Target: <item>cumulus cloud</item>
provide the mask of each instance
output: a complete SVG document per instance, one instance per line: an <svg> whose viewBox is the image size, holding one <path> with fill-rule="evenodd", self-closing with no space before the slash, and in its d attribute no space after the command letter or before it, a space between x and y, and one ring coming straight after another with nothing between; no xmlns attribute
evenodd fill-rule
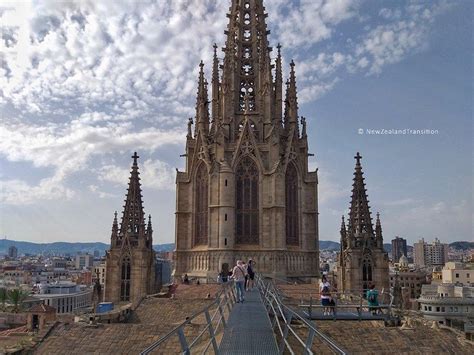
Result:
<svg viewBox="0 0 474 355"><path fill-rule="evenodd" d="M226 20L224 15L226 7L224 2L200 1L180 1L152 3L133 3L96 4L88 0L60 4L49 2L35 4L33 9L28 9L22 4L4 13L4 17L20 15L17 22L9 21L7 37L1 49L6 53L2 67L5 71L0 80L4 96L17 107L40 113L75 113L86 108L93 110L100 106L116 115L131 112L158 121L163 117L173 116L175 120L182 115L191 113L189 99L194 92L195 75L198 59L204 54L210 59L211 45L222 32ZM11 38L18 37L16 44ZM28 22L21 16L27 15Z"/></svg>
<svg viewBox="0 0 474 355"><path fill-rule="evenodd" d="M357 15L358 1L350 0L301 0L297 2L278 0L270 2L267 7L271 20L272 26L276 31L280 41L288 48L295 48L303 46L310 46L323 40L330 38L335 29L336 25Z"/></svg>
<svg viewBox="0 0 474 355"><path fill-rule="evenodd" d="M100 187L97 185L93 184L88 186L89 191L95 194L100 198L104 199L105 198L113 198L118 197L114 194L102 191Z"/></svg>
<svg viewBox="0 0 474 355"><path fill-rule="evenodd" d="M170 190L174 189L175 179L175 170L168 164L159 160L146 159L143 164L139 164L139 169L141 182L147 189L166 190ZM128 168L112 165L106 165L99 170L98 180L105 182L110 182L119 186L127 186L130 173Z"/></svg>
<svg viewBox="0 0 474 355"><path fill-rule="evenodd" d="M427 46L428 40L428 33L437 15L448 9L444 3L424 4L410 4L402 9L390 9L384 8L380 10L379 15L389 22L377 26L366 33L356 47L354 54L355 65L352 69L360 70L368 67L368 74L377 74L381 72L383 67L387 65L399 62L412 53L418 51L422 50Z"/></svg>
<svg viewBox="0 0 474 355"><path fill-rule="evenodd" d="M38 201L51 200L70 200L75 196L75 192L62 184L62 181L56 177L42 179L36 187L21 180L16 179L0 181L0 201L2 204L15 205L22 205L34 203Z"/></svg>
<svg viewBox="0 0 474 355"><path fill-rule="evenodd" d="M16 124L6 124L0 128L0 149L9 161L29 161L38 167L56 167L58 174L58 178L86 167L88 159L94 155L101 155L126 149L133 147L140 150L153 151L160 147L165 145L182 143L183 137L182 131L166 131L156 128L149 128L137 130L129 123L112 124L104 126L91 125L80 120L75 120L68 124L50 124L46 126L37 126L20 123Z"/></svg>
<svg viewBox="0 0 474 355"><path fill-rule="evenodd" d="M53 167L53 174L34 187L19 179L3 181L13 196L28 190L32 199L36 196L41 199L44 191L52 190L52 181L60 192L52 192L50 196L70 195L75 189L66 182L69 176L90 167L91 158L117 154L122 151L135 149L151 153L164 146L183 143L186 118L193 115L198 63L203 58L209 73L213 43L223 44L227 19L224 15L228 10L230 1L194 0L135 2L96 2L88 0L64 2L16 2L1 9L2 35L0 41L0 106L2 113L0 132L0 155L11 162L29 162L35 167ZM266 2L272 43L282 42L286 72L290 57L296 58L299 96L301 103L316 100L337 85L343 71L377 74L387 65L397 62L425 45L431 24L444 7L435 3L412 4L394 9L384 8L376 13L378 24L369 26L359 35L344 34L338 26L344 23L361 21L360 11L362 2L354 0L303 0L295 1L274 0ZM160 189L173 184L169 168L156 161L148 163L151 187ZM341 35L346 41L338 41Z"/></svg>

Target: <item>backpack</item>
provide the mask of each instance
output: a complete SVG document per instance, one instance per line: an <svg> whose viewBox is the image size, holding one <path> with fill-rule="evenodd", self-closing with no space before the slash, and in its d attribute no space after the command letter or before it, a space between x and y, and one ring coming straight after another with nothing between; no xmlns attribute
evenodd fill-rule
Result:
<svg viewBox="0 0 474 355"><path fill-rule="evenodd" d="M372 292L370 292L368 297L368 301L371 303L375 303L377 300L376 294Z"/></svg>
<svg viewBox="0 0 474 355"><path fill-rule="evenodd" d="M321 294L324 295L329 295L329 290L328 286L324 286L322 289Z"/></svg>

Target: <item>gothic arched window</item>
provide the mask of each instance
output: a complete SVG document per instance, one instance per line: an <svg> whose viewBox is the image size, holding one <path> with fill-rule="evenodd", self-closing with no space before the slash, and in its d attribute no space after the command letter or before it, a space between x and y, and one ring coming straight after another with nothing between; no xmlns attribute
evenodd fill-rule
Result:
<svg viewBox="0 0 474 355"><path fill-rule="evenodd" d="M299 245L298 201L298 176L296 168L293 163L289 163L287 167L285 181L285 196L286 218L286 245Z"/></svg>
<svg viewBox="0 0 474 355"><path fill-rule="evenodd" d="M131 263L130 258L131 257L127 256L122 259L121 266L121 291L120 300L123 301L129 301L130 299L131 267Z"/></svg>
<svg viewBox="0 0 474 355"><path fill-rule="evenodd" d="M196 176L195 184L196 190L195 195L196 199L195 212L195 235L194 244L197 245L207 244L208 240L208 175L206 166L203 162L199 167Z"/></svg>
<svg viewBox="0 0 474 355"><path fill-rule="evenodd" d="M236 171L236 244L259 244L259 198L258 194L259 190L259 174L257 166L253 160L247 156L240 161Z"/></svg>

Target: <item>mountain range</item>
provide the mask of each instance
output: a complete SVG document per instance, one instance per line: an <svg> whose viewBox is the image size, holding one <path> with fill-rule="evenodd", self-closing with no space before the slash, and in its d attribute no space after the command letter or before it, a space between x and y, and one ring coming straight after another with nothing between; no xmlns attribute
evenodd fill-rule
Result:
<svg viewBox="0 0 474 355"><path fill-rule="evenodd" d="M64 255L68 254L72 256L78 253L88 253L92 254L96 251L98 251L100 255L104 255L105 251L109 249L109 244L98 242L87 242L83 243L77 242L72 243L68 242L38 243L2 239L0 242L0 254L8 254L8 248L13 245L17 247L19 255L26 254L36 255L40 254L49 255ZM474 249L474 242L461 241L457 241L449 244L450 247L455 249L462 250ZM319 241L320 250L330 250L335 251L339 250L340 246L339 242L329 241ZM174 243L167 243L153 245L155 251L170 251L174 250ZM387 243L383 245L386 252L391 252L391 243ZM409 250L413 247L412 246L408 246Z"/></svg>
<svg viewBox="0 0 474 355"><path fill-rule="evenodd" d="M104 255L106 250L110 249L110 245L102 242L87 242L83 243L77 242L73 243L69 242L37 243L2 239L0 242L0 254L8 254L8 248L13 245L17 247L19 255L25 254L36 255L40 254L47 255L66 255L68 254L72 256L78 253L88 253L92 254L96 251L98 251L100 255ZM172 251L174 248L174 243L168 243L166 244L159 244L153 245L154 251Z"/></svg>

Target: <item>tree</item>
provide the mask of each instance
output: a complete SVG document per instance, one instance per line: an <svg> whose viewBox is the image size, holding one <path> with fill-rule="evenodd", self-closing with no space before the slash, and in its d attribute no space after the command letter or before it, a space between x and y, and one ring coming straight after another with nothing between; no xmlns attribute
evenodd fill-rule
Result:
<svg viewBox="0 0 474 355"><path fill-rule="evenodd" d="M2 311L6 310L5 309L5 304L7 300L8 297L7 292L5 288L0 288L0 302L2 306Z"/></svg>
<svg viewBox="0 0 474 355"><path fill-rule="evenodd" d="M13 305L13 312L17 313L22 302L26 297L26 293L19 289L13 289L8 291L8 298Z"/></svg>

